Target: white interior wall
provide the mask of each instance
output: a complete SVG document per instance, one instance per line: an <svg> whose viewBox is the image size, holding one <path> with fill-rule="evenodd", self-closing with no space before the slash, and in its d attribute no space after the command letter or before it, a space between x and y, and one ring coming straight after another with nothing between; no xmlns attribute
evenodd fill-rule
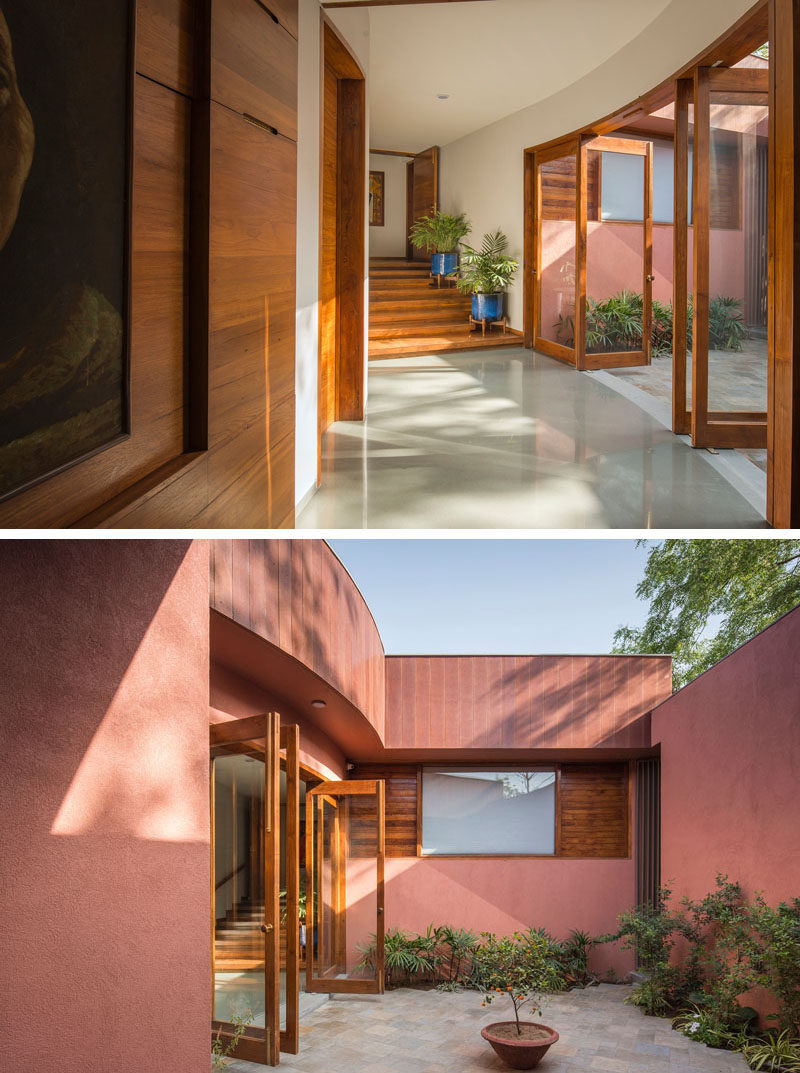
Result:
<svg viewBox="0 0 800 1073"><path fill-rule="evenodd" d="M409 158L370 154L370 170L384 171L385 175L384 188L385 209L384 214L384 226L369 227L369 252L372 257L406 257L406 169Z"/></svg>
<svg viewBox="0 0 800 1073"><path fill-rule="evenodd" d="M317 470L317 403L320 195L320 124L321 102L320 66L320 0L299 0L297 225L295 390L296 396L295 441L295 503L299 504L315 489ZM369 12L347 9L336 13L335 25L366 73L369 65ZM368 210L367 174L365 170L364 182L365 218ZM365 252L365 289L368 272L368 242ZM365 140L369 129L368 103Z"/></svg>
<svg viewBox="0 0 800 1073"><path fill-rule="evenodd" d="M484 233L499 227L509 236L511 253L520 261L520 270L509 293L507 309L513 329L523 329L522 261L523 257L523 149L561 136L610 114L666 79L716 39L753 6L752 0L674 0L640 35L588 75L552 96L443 147L441 163L441 202L451 212L466 212L472 221L471 245L478 245Z"/></svg>

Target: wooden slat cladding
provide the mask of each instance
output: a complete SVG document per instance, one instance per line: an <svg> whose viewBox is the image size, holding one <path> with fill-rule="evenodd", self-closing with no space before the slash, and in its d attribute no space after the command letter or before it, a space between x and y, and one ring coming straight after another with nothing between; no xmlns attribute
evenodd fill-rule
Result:
<svg viewBox="0 0 800 1073"><path fill-rule="evenodd" d="M624 858L629 856L629 772L627 763L614 764L566 764L562 766L560 780L559 839L559 856L577 858L595 857L608 858Z"/></svg>
<svg viewBox="0 0 800 1073"><path fill-rule="evenodd" d="M649 711L671 694L671 657L615 656L551 656L390 656L386 658L387 693L386 748L456 748L461 749L516 748L557 749L607 747L626 748L649 747Z"/></svg>
<svg viewBox="0 0 800 1073"><path fill-rule="evenodd" d="M375 623L359 591L338 559L323 540L219 540L211 542L210 606L282 649L310 668L358 708L381 736L384 732L385 683L383 647Z"/></svg>
<svg viewBox="0 0 800 1073"><path fill-rule="evenodd" d="M724 141L721 132L713 133L712 144L712 162L710 172L710 229L740 229L742 225L741 212L741 168L740 137L736 135Z"/></svg>
<svg viewBox="0 0 800 1073"><path fill-rule="evenodd" d="M416 766L400 765L359 765L351 777L364 780L381 779L385 781L385 836L386 856L392 858L416 857L418 842L418 770ZM351 814L350 831L350 851L353 856L374 857L374 804L368 799L361 799ZM351 804L351 809L356 803L355 799Z"/></svg>
<svg viewBox="0 0 800 1073"><path fill-rule="evenodd" d="M543 220L576 221L576 157L572 155L563 157L544 163L541 168L541 216ZM589 163L587 189L588 220L598 220L600 216L600 153L589 153Z"/></svg>

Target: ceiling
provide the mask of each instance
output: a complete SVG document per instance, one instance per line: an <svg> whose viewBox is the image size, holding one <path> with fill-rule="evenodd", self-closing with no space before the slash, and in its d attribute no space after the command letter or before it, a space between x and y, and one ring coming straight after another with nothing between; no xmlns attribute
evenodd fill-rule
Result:
<svg viewBox="0 0 800 1073"><path fill-rule="evenodd" d="M483 0L476 2L426 4L370 8L370 143L373 148L418 152L434 144L444 145L518 110L541 101L578 80L611 57L641 33L670 4L668 0ZM437 100L439 93L450 93L449 100Z"/></svg>

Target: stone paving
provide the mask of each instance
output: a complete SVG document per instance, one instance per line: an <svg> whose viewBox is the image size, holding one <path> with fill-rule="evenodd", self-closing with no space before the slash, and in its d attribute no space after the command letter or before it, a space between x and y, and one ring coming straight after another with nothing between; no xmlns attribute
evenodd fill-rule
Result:
<svg viewBox="0 0 800 1073"><path fill-rule="evenodd" d="M280 1069L308 1073L475 1073L506 1068L479 1034L482 1025L509 1018L501 1003L482 1009L480 995L474 992L448 993L403 989L378 997L335 997L307 1018L301 1027L300 1055L281 1054ZM539 1066L541 1073L582 1073L589 1070L605 1073L746 1073L748 1066L740 1054L705 1047L672 1030L669 1020L647 1017L623 1001L631 991L630 986L605 984L545 999L543 1021L561 1035ZM258 1073L263 1067L235 1060L229 1066L230 1073Z"/></svg>

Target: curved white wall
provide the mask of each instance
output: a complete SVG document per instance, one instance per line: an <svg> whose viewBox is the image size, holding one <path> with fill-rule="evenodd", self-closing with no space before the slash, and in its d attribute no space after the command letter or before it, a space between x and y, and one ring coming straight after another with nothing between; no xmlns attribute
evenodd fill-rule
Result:
<svg viewBox="0 0 800 1073"><path fill-rule="evenodd" d="M478 243L483 233L501 227L509 237L512 252L519 256L520 271L509 294L508 307L512 328L523 329L522 265L523 249L523 149L561 136L603 117L656 86L703 50L753 6L753 0L674 0L644 32L588 75L553 96L443 147L441 173L441 204L450 212L466 211L473 223L471 244Z"/></svg>

